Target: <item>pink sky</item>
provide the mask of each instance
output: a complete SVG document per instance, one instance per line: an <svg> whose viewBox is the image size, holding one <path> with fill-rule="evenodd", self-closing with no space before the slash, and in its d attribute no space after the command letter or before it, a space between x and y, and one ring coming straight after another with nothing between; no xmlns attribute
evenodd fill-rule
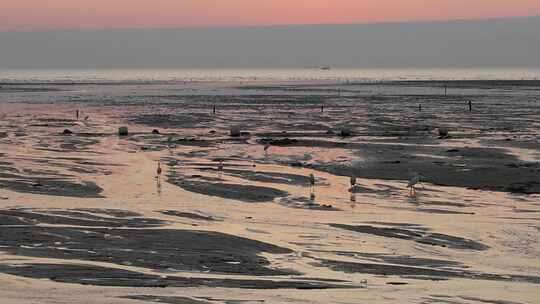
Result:
<svg viewBox="0 0 540 304"><path fill-rule="evenodd" d="M0 0L0 30L39 30L59 28L121 28L144 27L175 27L304 24L337 23L355 23L401 21L468 19L480 18L540 15L540 0Z"/></svg>

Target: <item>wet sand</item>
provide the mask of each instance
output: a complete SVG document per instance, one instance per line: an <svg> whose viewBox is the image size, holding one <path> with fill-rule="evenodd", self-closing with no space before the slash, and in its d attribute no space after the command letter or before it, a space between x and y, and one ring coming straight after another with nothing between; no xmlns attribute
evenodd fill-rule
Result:
<svg viewBox="0 0 540 304"><path fill-rule="evenodd" d="M372 83L334 83L322 82L249 83L205 82L167 83L3 83L0 94L0 296L3 303L195 303L537 303L540 278L540 83L536 81L462 81L450 82L420 81ZM426 177L415 198L409 198L408 179L417 172ZM316 176L315 199L310 199L309 174ZM129 136L117 136L119 126L129 126ZM349 175L358 176L357 186L350 190ZM232 127L240 128L242 136L230 137ZM158 160L164 170L159 179L155 178ZM438 130L447 129L450 136L440 136Z"/></svg>

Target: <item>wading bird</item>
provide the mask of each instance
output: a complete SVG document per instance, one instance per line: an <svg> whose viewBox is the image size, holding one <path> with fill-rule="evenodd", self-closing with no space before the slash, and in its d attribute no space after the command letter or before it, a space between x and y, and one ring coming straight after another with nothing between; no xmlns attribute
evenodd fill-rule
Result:
<svg viewBox="0 0 540 304"><path fill-rule="evenodd" d="M313 201L315 198L315 178L314 174L311 173L309 177L310 185L310 197Z"/></svg>
<svg viewBox="0 0 540 304"><path fill-rule="evenodd" d="M355 175L351 175L350 179L351 191L355 189L353 188L355 188L357 179Z"/></svg>
<svg viewBox="0 0 540 304"><path fill-rule="evenodd" d="M354 203L355 201L356 203L356 180L356 175L352 174L350 178L350 183L351 187L350 190L351 194L350 201Z"/></svg>
<svg viewBox="0 0 540 304"><path fill-rule="evenodd" d="M158 166L156 171L157 175L156 178L159 179L160 179L160 176L162 172L162 167L161 169L160 161L158 161Z"/></svg>
<svg viewBox="0 0 540 304"><path fill-rule="evenodd" d="M221 179L221 177L224 167L223 160L220 160L218 164L218 175Z"/></svg>
<svg viewBox="0 0 540 304"><path fill-rule="evenodd" d="M410 196L416 196L416 185L421 184L423 189L424 187L423 183L422 185L422 180L425 180L425 177L422 175L417 173L413 175L413 176L410 180L407 186L410 190Z"/></svg>

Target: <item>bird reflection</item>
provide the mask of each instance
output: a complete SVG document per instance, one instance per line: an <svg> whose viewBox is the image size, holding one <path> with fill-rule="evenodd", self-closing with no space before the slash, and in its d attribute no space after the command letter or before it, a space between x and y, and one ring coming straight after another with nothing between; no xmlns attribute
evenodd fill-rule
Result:
<svg viewBox="0 0 540 304"><path fill-rule="evenodd" d="M351 187L349 190L351 193L350 199L351 203L355 203L356 201L356 185L357 179L355 175L353 173L350 178L350 183Z"/></svg>
<svg viewBox="0 0 540 304"><path fill-rule="evenodd" d="M309 177L310 185L310 200L313 201L315 200L315 178L314 174L311 173Z"/></svg>
<svg viewBox="0 0 540 304"><path fill-rule="evenodd" d="M218 177L221 178L222 178L222 175L224 167L223 160L220 160L218 164Z"/></svg>
<svg viewBox="0 0 540 304"><path fill-rule="evenodd" d="M162 172L161 163L159 159L156 171L156 182L157 194L160 195L161 195L161 176Z"/></svg>
<svg viewBox="0 0 540 304"><path fill-rule="evenodd" d="M157 193L160 197L162 193L162 188L161 181L160 179L157 179L156 184Z"/></svg>

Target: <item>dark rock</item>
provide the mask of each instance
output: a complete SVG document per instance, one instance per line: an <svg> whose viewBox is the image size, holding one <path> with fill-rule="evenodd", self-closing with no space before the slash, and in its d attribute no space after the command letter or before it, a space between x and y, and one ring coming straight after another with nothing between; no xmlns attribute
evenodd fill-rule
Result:
<svg viewBox="0 0 540 304"><path fill-rule="evenodd" d="M439 128L438 130L439 138L441 139L445 139L449 137L449 133L448 129L444 128Z"/></svg>
<svg viewBox="0 0 540 304"><path fill-rule="evenodd" d="M352 135L352 132L350 128L344 127L340 129L340 136L344 137L348 137Z"/></svg>
<svg viewBox="0 0 540 304"><path fill-rule="evenodd" d="M121 136L127 136L129 134L128 129L128 127L122 126L124 127L119 127L118 131L118 135Z"/></svg>
<svg viewBox="0 0 540 304"><path fill-rule="evenodd" d="M233 137L240 137L241 135L241 131L239 127L231 127L230 130L230 136Z"/></svg>

